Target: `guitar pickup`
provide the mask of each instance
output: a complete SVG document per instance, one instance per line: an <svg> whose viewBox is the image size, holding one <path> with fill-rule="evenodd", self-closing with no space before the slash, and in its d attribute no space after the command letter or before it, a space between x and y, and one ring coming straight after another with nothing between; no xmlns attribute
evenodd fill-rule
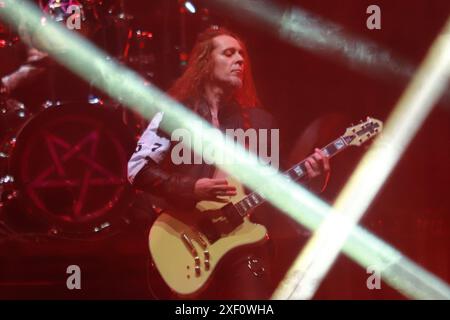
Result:
<svg viewBox="0 0 450 320"><path fill-rule="evenodd" d="M205 250L204 253L204 257L205 261L204 262L205 266L205 270L207 270L207 272L210 268L210 263L209 258L210 260L210 255L208 250Z"/></svg>
<svg viewBox="0 0 450 320"><path fill-rule="evenodd" d="M188 248L191 253L194 257L198 257L198 253L189 237L188 237L186 233L182 233L181 237L182 239L182 240Z"/></svg>
<svg viewBox="0 0 450 320"><path fill-rule="evenodd" d="M198 241L204 250L205 249L207 251L206 249L208 245L206 241L205 241L200 233L198 233Z"/></svg>

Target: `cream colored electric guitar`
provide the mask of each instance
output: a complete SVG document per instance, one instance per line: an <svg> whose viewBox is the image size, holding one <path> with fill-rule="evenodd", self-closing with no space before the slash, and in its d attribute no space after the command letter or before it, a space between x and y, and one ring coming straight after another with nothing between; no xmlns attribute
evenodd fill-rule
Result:
<svg viewBox="0 0 450 320"><path fill-rule="evenodd" d="M153 263L165 284L178 296L183 298L194 297L207 287L221 261L231 250L265 241L267 237L267 230L263 225L252 223L248 216L250 211L264 202L263 196L255 192L245 195L243 188L238 182L227 177L229 184L236 186L237 190L237 195L231 198L227 204L217 202L205 201L197 203L197 209L190 212L168 212L162 211L152 226L149 235L149 248ZM322 149L325 155L331 157L350 146L359 146L382 130L382 122L367 117L367 120L347 129L344 135L335 140ZM303 160L284 173L291 179L297 180L305 176L306 170Z"/></svg>

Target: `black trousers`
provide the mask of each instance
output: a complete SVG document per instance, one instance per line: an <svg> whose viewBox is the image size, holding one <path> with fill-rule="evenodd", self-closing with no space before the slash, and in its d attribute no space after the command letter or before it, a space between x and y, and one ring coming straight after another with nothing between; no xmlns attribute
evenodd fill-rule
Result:
<svg viewBox="0 0 450 320"><path fill-rule="evenodd" d="M219 299L230 300L262 300L269 299L274 289L274 284L272 274L272 257L271 242L266 243L255 246L238 249L234 252L229 253L223 260L219 268L213 276L213 280L210 286L206 291L202 293L199 299L215 300Z"/></svg>

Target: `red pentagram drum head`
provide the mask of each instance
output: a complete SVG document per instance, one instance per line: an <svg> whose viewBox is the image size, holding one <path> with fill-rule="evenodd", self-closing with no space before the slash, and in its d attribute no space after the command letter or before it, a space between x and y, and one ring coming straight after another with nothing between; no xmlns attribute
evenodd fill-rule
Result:
<svg viewBox="0 0 450 320"><path fill-rule="evenodd" d="M9 170L13 176L20 195L20 201L26 208L27 214L37 217L60 230L76 231L89 229L110 222L111 217L123 214L124 206L129 200L129 189L126 176L128 159L132 154L135 142L130 132L123 124L117 112L101 106L79 103L74 103L52 107L44 110L29 120L19 132L10 156Z"/></svg>

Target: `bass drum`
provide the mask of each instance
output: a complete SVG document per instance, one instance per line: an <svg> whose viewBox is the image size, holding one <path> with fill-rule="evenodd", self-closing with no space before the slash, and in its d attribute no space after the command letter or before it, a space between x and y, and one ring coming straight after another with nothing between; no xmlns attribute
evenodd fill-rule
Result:
<svg viewBox="0 0 450 320"><path fill-rule="evenodd" d="M107 109L103 106L78 103L73 103L45 109L29 120L22 128L10 146L8 171L14 182L15 193L19 196L16 201L18 209L11 213L17 215L12 218L14 224L31 225L33 220L46 228L49 233L70 235L80 235L97 232L112 226L118 221L123 224L130 198L130 189L127 183L127 162L134 149L135 141L128 128L123 125L116 111Z"/></svg>

